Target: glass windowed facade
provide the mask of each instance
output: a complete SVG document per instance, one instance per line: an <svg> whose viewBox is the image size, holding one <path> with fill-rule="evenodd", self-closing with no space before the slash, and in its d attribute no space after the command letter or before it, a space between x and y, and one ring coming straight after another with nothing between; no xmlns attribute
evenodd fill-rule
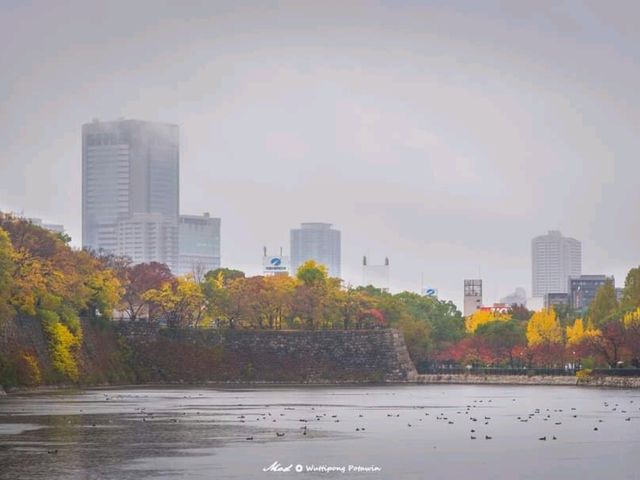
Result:
<svg viewBox="0 0 640 480"><path fill-rule="evenodd" d="M82 126L82 246L98 251L126 254L138 258L165 263L172 269L176 267L178 252L177 232L179 200L179 143L178 126L133 120L121 120L110 122L95 121ZM141 250L134 244L129 244L132 238L142 241L152 241L156 243L144 245L145 254L141 257L133 253ZM147 235L127 235L134 230L138 232L157 230L158 239Z"/></svg>
<svg viewBox="0 0 640 480"><path fill-rule="evenodd" d="M304 262L311 259L326 266L330 277L341 277L341 232L331 228L331 224L325 223L302 223L300 229L292 229L290 233L291 271L293 275Z"/></svg>

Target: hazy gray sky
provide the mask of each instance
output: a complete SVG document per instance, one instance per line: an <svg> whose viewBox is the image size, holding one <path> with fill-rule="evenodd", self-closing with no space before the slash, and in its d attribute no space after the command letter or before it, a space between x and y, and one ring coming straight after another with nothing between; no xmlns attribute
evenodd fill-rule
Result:
<svg viewBox="0 0 640 480"><path fill-rule="evenodd" d="M418 290L422 272L425 285L439 288L441 296L461 302L463 278L483 276L487 303L523 286L530 292L530 239L553 228L583 241L583 273L612 273L621 285L627 270L640 262L639 166L640 84L640 1L335 1L250 2L180 1L0 1L0 208L64 224L79 246L81 227L81 124L96 118L107 120L123 117L179 124L181 140L181 212L222 216L222 263L258 273L263 245L288 250L289 229L304 221L327 221L343 231L343 275L355 284L361 280L360 257L366 253L374 263L390 256L393 288Z"/></svg>

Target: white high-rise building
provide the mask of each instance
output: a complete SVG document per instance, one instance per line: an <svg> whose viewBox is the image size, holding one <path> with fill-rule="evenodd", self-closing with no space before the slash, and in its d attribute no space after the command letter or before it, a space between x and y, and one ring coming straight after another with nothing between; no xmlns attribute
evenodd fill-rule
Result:
<svg viewBox="0 0 640 480"><path fill-rule="evenodd" d="M313 260L327 267L329 276L340 278L341 274L341 235L340 231L331 228L332 225L327 223L302 223L300 228L291 230L290 235L291 269L293 276L299 267L308 260Z"/></svg>
<svg viewBox="0 0 640 480"><path fill-rule="evenodd" d="M178 244L177 238L179 191L179 143L178 126L133 120L120 120L109 122L94 121L82 126L82 246L98 251L127 254L135 260L164 262L172 269L177 268Z"/></svg>
<svg viewBox="0 0 640 480"><path fill-rule="evenodd" d="M532 297L543 297L549 293L568 293L568 281L570 276L577 276L581 275L582 258L581 243L573 238L563 237L559 231L551 231L546 235L535 237L532 241Z"/></svg>
<svg viewBox="0 0 640 480"><path fill-rule="evenodd" d="M114 253L119 256L125 256L131 259L133 263L144 263L157 262L162 263L172 268L177 262L178 233L176 224L161 214L154 213L152 214L134 214L131 218L120 220L117 224L116 234L117 242L116 249Z"/></svg>

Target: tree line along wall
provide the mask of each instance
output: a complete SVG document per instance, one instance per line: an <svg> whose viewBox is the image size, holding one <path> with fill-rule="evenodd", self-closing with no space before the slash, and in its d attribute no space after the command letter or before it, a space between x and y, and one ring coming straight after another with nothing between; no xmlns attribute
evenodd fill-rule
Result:
<svg viewBox="0 0 640 480"><path fill-rule="evenodd" d="M13 319L0 323L0 383L7 387L17 386L28 387L43 385L63 385L73 383L71 379L64 377L54 368L51 342L43 328L41 319L20 315ZM73 359L79 370L78 384L85 385L122 384L136 382L135 374L124 354L119 337L109 322L97 323L84 319L80 321L83 330L81 346L73 351ZM25 357L29 357L33 364L25 364Z"/></svg>
<svg viewBox="0 0 640 480"><path fill-rule="evenodd" d="M409 357L402 335L394 329L366 330L272 331L251 330L159 329L153 325L138 322L119 324L117 328L127 362L132 368L139 383L167 382L303 382L316 383L406 381L415 379L415 368Z"/></svg>

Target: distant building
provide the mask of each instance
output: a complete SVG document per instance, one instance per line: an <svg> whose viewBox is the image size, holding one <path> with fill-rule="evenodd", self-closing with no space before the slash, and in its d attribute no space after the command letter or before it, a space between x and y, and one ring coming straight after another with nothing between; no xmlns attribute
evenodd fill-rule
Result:
<svg viewBox="0 0 640 480"><path fill-rule="evenodd" d="M581 243L575 239L562 236L559 231L549 231L548 235L537 236L532 241L532 297L543 297L549 293L567 293L568 280L570 276L577 276L581 274L582 260Z"/></svg>
<svg viewBox="0 0 640 480"><path fill-rule="evenodd" d="M300 228L290 230L291 270L294 274L301 265L308 260L313 260L326 266L330 277L341 277L341 235L340 231L331 228L331 224L325 223L302 223Z"/></svg>
<svg viewBox="0 0 640 480"><path fill-rule="evenodd" d="M576 277L571 277L568 284L569 292L569 304L573 309L583 313L588 309L596 295L597 290L606 283L607 279L613 281L615 286L615 281L613 276L601 275L581 275Z"/></svg>
<svg viewBox="0 0 640 480"><path fill-rule="evenodd" d="M134 214L131 218L119 220L116 226L116 247L114 253L119 256L129 257L133 263L142 263L157 262L166 264L170 268L175 268L177 262L178 240L178 229L176 223L168 219L162 214L156 213L154 214Z"/></svg>
<svg viewBox="0 0 640 480"><path fill-rule="evenodd" d="M263 249L263 276L284 275L289 275L290 262L290 258L283 255L281 247L279 255L274 255L268 254L266 246Z"/></svg>
<svg viewBox="0 0 640 480"><path fill-rule="evenodd" d="M389 292L389 278L390 266L388 257L385 257L384 264L371 264L368 260L366 256L363 256L363 261L362 265L363 269L363 286L373 286L386 292Z"/></svg>
<svg viewBox="0 0 640 480"><path fill-rule="evenodd" d="M203 215L180 215L178 228L179 242L179 252L177 274L182 275L191 274L198 279L209 271L219 268L221 264L220 246L221 230L221 220L210 216L206 211Z"/></svg>
<svg viewBox="0 0 640 480"><path fill-rule="evenodd" d="M494 303L493 305L489 306L482 306L477 310L488 311L493 313L504 314L508 313L511 309L511 305L510 304L502 303Z"/></svg>
<svg viewBox="0 0 640 480"><path fill-rule="evenodd" d="M526 292L524 288L518 287L514 292L502 298L499 302L509 305L518 304L516 305L526 306L527 300Z"/></svg>
<svg viewBox="0 0 640 480"><path fill-rule="evenodd" d="M82 126L82 246L98 251L131 253L133 260L155 261L165 263L173 270L177 267L178 248L177 241L179 193L179 139L177 126L136 120L124 120L101 122L97 120ZM130 240L145 244L129 244Z"/></svg>
<svg viewBox="0 0 640 480"><path fill-rule="evenodd" d="M27 218L26 220L30 221L34 225L38 226L55 233L65 233L64 225L60 224L56 224L44 223L42 219L38 218Z"/></svg>
<svg viewBox="0 0 640 480"><path fill-rule="evenodd" d="M482 307L482 279L469 279L464 281L464 316L466 317L471 315Z"/></svg>
<svg viewBox="0 0 640 480"><path fill-rule="evenodd" d="M545 295L544 307L548 309L557 305L569 305L569 293L549 293Z"/></svg>

